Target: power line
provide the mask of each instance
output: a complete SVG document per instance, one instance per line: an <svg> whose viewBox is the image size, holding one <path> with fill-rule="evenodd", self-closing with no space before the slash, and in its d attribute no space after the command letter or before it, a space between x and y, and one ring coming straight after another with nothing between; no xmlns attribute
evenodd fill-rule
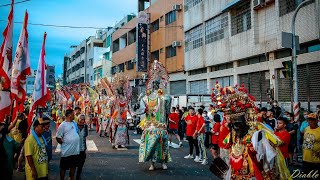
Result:
<svg viewBox="0 0 320 180"><path fill-rule="evenodd" d="M61 25L46 24L38 23L28 23L28 25L41 26L49 27L64 28L81 29L107 29L105 28L100 27L84 26L77 26ZM182 25L178 25L176 26L172 26L158 27L161 28L173 28L177 27L182 28L184 27ZM114 28L117 30L120 29L133 29L136 27L122 27L118 28ZM21 24L24 22L13 22L17 24ZM7 20L0 20L0 22L7 22Z"/></svg>
<svg viewBox="0 0 320 180"><path fill-rule="evenodd" d="M18 4L30 1L32 0L22 0L24 1L16 2L13 4ZM10 3L8 4L6 4L0 5L0 7L10 6L12 4Z"/></svg>

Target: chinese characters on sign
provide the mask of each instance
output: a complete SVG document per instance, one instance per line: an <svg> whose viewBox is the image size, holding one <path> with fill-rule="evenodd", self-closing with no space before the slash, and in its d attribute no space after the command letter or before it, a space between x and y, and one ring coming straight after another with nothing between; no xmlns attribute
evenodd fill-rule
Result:
<svg viewBox="0 0 320 180"><path fill-rule="evenodd" d="M147 71L148 55L148 15L144 12L140 12L139 15L137 27L137 69L138 72L145 72Z"/></svg>

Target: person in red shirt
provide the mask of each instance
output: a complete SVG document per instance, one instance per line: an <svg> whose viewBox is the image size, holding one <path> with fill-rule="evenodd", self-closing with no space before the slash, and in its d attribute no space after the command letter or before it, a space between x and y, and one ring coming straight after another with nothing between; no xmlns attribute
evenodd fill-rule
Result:
<svg viewBox="0 0 320 180"><path fill-rule="evenodd" d="M224 143L225 138L227 137L230 132L229 125L231 122L230 115L224 115L224 119L222 125L220 126L219 139L219 144L218 142L220 153L220 158L224 160L225 162L225 163L229 164L230 162L229 156L229 152L228 148Z"/></svg>
<svg viewBox="0 0 320 180"><path fill-rule="evenodd" d="M286 130L286 126L288 122L287 118L279 117L277 121L277 126L276 130L275 135L277 135L282 142L283 140L283 144L280 145L279 148L287 162L288 162L289 154L289 149L288 147L290 143L290 135L288 131Z"/></svg>
<svg viewBox="0 0 320 180"><path fill-rule="evenodd" d="M189 143L189 155L188 155L183 158L188 159L193 159L193 152L195 146L196 152L196 157L195 159L199 160L199 154L200 154L199 150L198 141L196 137L196 130L198 118L195 114L195 111L193 107L190 107L189 110L189 114L185 119L187 125L186 129L186 133L187 139Z"/></svg>
<svg viewBox="0 0 320 180"><path fill-rule="evenodd" d="M196 132L198 143L199 148L200 152L200 156L199 160L195 159L194 161L196 162L200 162L204 165L208 164L206 152L206 148L204 144L204 139L205 127L205 123L204 119L202 115L203 114L203 110L204 109L200 108L197 113L198 120L196 130Z"/></svg>
<svg viewBox="0 0 320 180"><path fill-rule="evenodd" d="M179 142L179 145L181 148L182 144L182 143L180 139L180 136L178 135L179 115L176 111L176 108L174 107L171 108L171 113L170 113L168 118L169 120L169 127L168 132L170 136L169 137L169 141L171 146L172 139L172 135L176 135L175 136Z"/></svg>
<svg viewBox="0 0 320 180"><path fill-rule="evenodd" d="M219 114L215 114L213 120L215 121L212 131L211 129L212 135L212 141L213 147L211 149L212 156L213 156L215 160L218 156L219 146L218 147L219 142L220 126L221 118Z"/></svg>

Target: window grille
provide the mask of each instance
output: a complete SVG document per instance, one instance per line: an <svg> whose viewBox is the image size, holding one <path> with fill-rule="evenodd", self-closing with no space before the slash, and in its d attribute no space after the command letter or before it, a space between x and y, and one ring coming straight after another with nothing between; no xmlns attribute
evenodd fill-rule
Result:
<svg viewBox="0 0 320 180"><path fill-rule="evenodd" d="M184 5L185 12L189 10L191 8L195 6L201 2L203 1L201 0L185 0L185 7Z"/></svg>
<svg viewBox="0 0 320 180"><path fill-rule="evenodd" d="M200 25L192 29L185 33L185 50L186 52L190 50L198 48L203 45L202 30L203 25Z"/></svg>
<svg viewBox="0 0 320 180"><path fill-rule="evenodd" d="M244 32L250 29L251 29L251 14L250 1L244 2L246 3L241 4L234 9L234 11L231 16L232 32L232 36L242 32Z"/></svg>
<svg viewBox="0 0 320 180"><path fill-rule="evenodd" d="M228 13L225 13L221 15L206 22L205 25L205 43L208 44L218 40L222 39L227 36L228 36Z"/></svg>

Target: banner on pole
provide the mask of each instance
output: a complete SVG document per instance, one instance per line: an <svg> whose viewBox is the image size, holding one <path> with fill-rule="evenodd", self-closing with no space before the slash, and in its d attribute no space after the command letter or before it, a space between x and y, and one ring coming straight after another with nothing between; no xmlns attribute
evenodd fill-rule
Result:
<svg viewBox="0 0 320 180"><path fill-rule="evenodd" d="M137 68L137 72L146 72L148 68L148 16L145 12L141 11L139 14L138 18L137 29L137 44L136 53L137 59L136 63Z"/></svg>

